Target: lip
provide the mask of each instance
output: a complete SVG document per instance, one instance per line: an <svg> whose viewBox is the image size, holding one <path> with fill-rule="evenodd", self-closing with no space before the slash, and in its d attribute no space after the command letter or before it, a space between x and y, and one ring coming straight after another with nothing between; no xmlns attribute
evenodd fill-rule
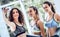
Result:
<svg viewBox="0 0 60 37"><path fill-rule="evenodd" d="M45 9L46 12L49 10Z"/></svg>
<svg viewBox="0 0 60 37"><path fill-rule="evenodd" d="M14 15L17 16L19 15Z"/></svg>
<svg viewBox="0 0 60 37"><path fill-rule="evenodd" d="M17 13L16 15L15 13L14 17L18 17Z"/></svg>

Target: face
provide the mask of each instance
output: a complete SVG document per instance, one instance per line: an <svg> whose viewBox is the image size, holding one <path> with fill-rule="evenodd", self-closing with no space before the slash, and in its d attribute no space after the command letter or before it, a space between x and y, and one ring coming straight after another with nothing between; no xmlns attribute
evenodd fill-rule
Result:
<svg viewBox="0 0 60 37"><path fill-rule="evenodd" d="M13 18L15 19L19 17L19 14L16 8L15 10L14 8L13 13Z"/></svg>
<svg viewBox="0 0 60 37"><path fill-rule="evenodd" d="M51 10L51 6L50 6L47 4L43 4L43 7L46 12L52 11Z"/></svg>
<svg viewBox="0 0 60 37"><path fill-rule="evenodd" d="M34 8L29 8L29 10L28 11L30 16L33 17L35 16L35 12L37 12L32 9Z"/></svg>

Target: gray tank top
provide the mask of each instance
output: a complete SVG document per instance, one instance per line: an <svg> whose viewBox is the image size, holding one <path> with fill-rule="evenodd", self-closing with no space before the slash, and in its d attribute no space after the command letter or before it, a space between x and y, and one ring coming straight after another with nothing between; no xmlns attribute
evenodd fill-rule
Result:
<svg viewBox="0 0 60 37"><path fill-rule="evenodd" d="M18 26L15 22L16 28L16 29L13 33L14 36L17 37L17 36L26 32L26 29L22 26Z"/></svg>

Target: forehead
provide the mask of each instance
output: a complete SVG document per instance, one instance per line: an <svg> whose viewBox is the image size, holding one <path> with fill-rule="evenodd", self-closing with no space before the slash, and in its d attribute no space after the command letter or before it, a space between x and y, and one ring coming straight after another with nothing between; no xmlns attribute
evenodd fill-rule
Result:
<svg viewBox="0 0 60 37"><path fill-rule="evenodd" d="M29 10L33 10L33 8L29 8Z"/></svg>
<svg viewBox="0 0 60 37"><path fill-rule="evenodd" d="M48 4L43 4L43 8L44 7L48 6Z"/></svg>
<svg viewBox="0 0 60 37"><path fill-rule="evenodd" d="M19 11L17 9L13 9L13 13L15 11Z"/></svg>

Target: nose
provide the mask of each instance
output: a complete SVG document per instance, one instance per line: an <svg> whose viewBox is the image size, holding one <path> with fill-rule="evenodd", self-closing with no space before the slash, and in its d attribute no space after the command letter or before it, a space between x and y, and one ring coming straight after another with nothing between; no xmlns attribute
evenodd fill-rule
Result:
<svg viewBox="0 0 60 37"><path fill-rule="evenodd" d="M15 14L17 13L16 11Z"/></svg>

